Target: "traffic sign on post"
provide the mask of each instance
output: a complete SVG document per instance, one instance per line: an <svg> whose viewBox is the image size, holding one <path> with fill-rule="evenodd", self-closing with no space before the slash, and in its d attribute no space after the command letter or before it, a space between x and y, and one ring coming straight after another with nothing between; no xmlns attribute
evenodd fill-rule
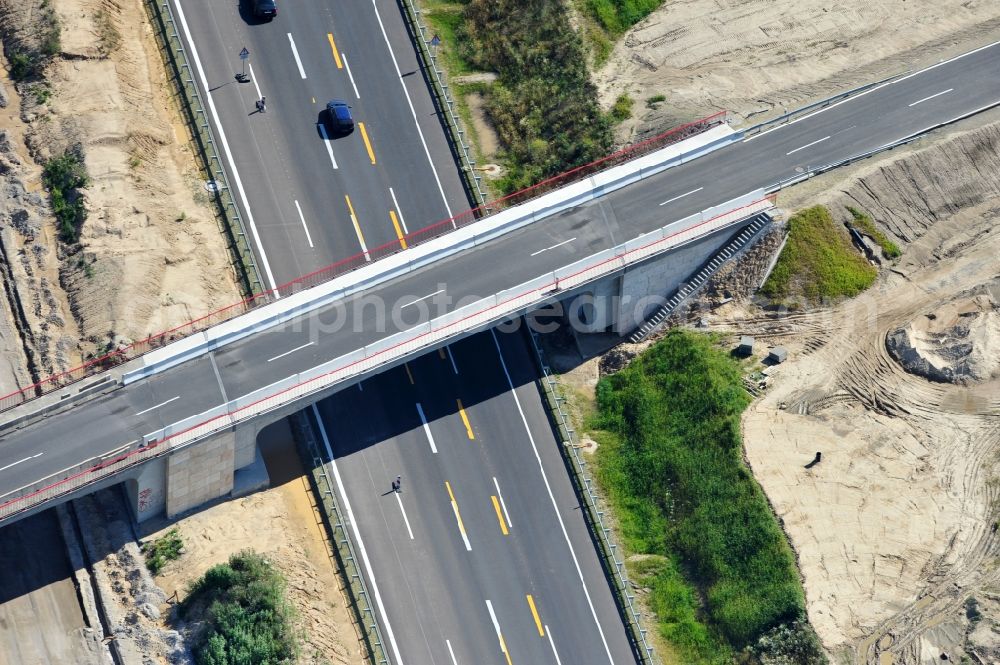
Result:
<svg viewBox="0 0 1000 665"><path fill-rule="evenodd" d="M243 64L242 72L235 75L236 80L240 82L247 82L248 78L246 74L246 62L249 56L249 50L245 47L243 47L239 54L240 59Z"/></svg>

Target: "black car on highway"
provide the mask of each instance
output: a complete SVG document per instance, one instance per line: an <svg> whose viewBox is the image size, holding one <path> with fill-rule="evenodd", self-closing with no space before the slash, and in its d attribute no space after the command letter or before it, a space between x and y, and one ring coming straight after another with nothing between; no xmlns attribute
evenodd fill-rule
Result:
<svg viewBox="0 0 1000 665"><path fill-rule="evenodd" d="M252 10L255 18L270 20L277 16L277 8L275 0L252 0Z"/></svg>
<svg viewBox="0 0 1000 665"><path fill-rule="evenodd" d="M335 99L327 102L326 108L330 127L337 133L344 134L350 134L354 129L354 120L351 112L351 108L344 100Z"/></svg>

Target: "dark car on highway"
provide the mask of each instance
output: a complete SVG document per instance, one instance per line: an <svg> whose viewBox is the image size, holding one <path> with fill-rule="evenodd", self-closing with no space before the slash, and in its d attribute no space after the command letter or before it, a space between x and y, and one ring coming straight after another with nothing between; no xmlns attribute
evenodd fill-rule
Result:
<svg viewBox="0 0 1000 665"><path fill-rule="evenodd" d="M277 16L277 8L275 0L252 0L252 10L255 18L271 20Z"/></svg>
<svg viewBox="0 0 1000 665"><path fill-rule="evenodd" d="M351 108L345 101L335 99L327 102L326 108L330 127L337 133L346 134L351 133L354 128L354 120L351 113Z"/></svg>

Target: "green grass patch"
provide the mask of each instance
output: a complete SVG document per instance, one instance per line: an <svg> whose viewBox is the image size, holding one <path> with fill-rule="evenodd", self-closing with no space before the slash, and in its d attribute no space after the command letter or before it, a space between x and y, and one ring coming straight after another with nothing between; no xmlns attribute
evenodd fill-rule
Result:
<svg viewBox="0 0 1000 665"><path fill-rule="evenodd" d="M174 528L161 537L143 544L142 551L146 559L146 565L150 572L156 576L168 562L179 558L183 543L178 529ZM92 277L92 268L88 265L83 265L88 277Z"/></svg>
<svg viewBox="0 0 1000 665"><path fill-rule="evenodd" d="M610 111L611 118L614 122L619 123L623 122L632 116L633 100L628 94L621 94L616 100Z"/></svg>
<svg viewBox="0 0 1000 665"><path fill-rule="evenodd" d="M634 25L650 14L662 4L664 0L586 0L585 6L591 15L609 34L613 38L617 38Z"/></svg>
<svg viewBox="0 0 1000 665"><path fill-rule="evenodd" d="M465 23L455 35L461 44L463 56L476 70L497 72L498 78L487 95L485 108L503 146L501 160L505 168L504 175L496 184L503 193L513 192L574 167L597 159L607 154L612 144L610 119L598 108L596 90L590 80L581 40L570 25L567 11L559 0L539 0L525 4L519 0L469 0L464 13Z"/></svg>
<svg viewBox="0 0 1000 665"><path fill-rule="evenodd" d="M739 416L751 400L742 386L742 371L738 363L715 345L712 337L675 329L619 373L602 379L597 387L598 413L591 424L598 430L597 477L612 504L626 550L633 553L659 555L659 567L645 572L661 634L676 648L686 664L731 663L732 653L754 645L771 630L804 617L804 598L792 553L763 493L742 461Z"/></svg>
<svg viewBox="0 0 1000 665"><path fill-rule="evenodd" d="M855 208L848 206L847 209L851 214L854 219L854 223L866 234L875 240L881 249L884 258L891 259L897 258L902 255L899 247L877 228L869 215Z"/></svg>
<svg viewBox="0 0 1000 665"><path fill-rule="evenodd" d="M420 4L422 9L421 16L426 22L432 34L428 35L428 40L435 34L442 40L438 47L430 47L437 57L442 60L446 70L453 76L463 75L472 72L473 68L463 56L460 46L461 39L460 35L465 23L463 13L466 3L449 0L423 0Z"/></svg>
<svg viewBox="0 0 1000 665"><path fill-rule="evenodd" d="M195 637L193 651L197 665L224 665L277 664L295 662L299 651L293 625L293 612L285 596L285 581L272 564L253 551L243 551L230 557L227 563L214 566L194 582L180 607L181 617L187 620L204 621L204 626Z"/></svg>
<svg viewBox="0 0 1000 665"><path fill-rule="evenodd" d="M43 167L42 180L49 193L52 209L58 223L60 239L68 243L74 242L78 239L81 226L86 218L86 212L79 189L86 186L88 182L82 158L77 152L67 151L63 155L50 159Z"/></svg>
<svg viewBox="0 0 1000 665"><path fill-rule="evenodd" d="M648 108L655 109L658 105L666 100L666 96L662 94L657 94L646 99L646 104Z"/></svg>
<svg viewBox="0 0 1000 665"><path fill-rule="evenodd" d="M871 286L878 272L853 245L845 229L834 221L825 206L815 206L798 212L789 219L789 238L773 270L761 290L764 295L774 299L802 296L815 302L823 298L853 297Z"/></svg>

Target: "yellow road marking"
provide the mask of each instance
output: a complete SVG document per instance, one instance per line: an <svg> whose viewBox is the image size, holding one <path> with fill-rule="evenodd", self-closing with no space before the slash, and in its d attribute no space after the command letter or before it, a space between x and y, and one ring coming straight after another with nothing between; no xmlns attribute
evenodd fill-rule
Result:
<svg viewBox="0 0 1000 665"><path fill-rule="evenodd" d="M471 545L468 539L467 533L465 529L463 520L462 519L451 487L449 482L445 480L445 484L450 497L451 503L466 549L471 551Z"/></svg>
<svg viewBox="0 0 1000 665"><path fill-rule="evenodd" d="M502 532L504 536L509 535L508 528L502 515L501 508L497 497L494 495L491 496L492 502L496 512L500 526Z"/></svg>
<svg viewBox="0 0 1000 665"><path fill-rule="evenodd" d="M529 594L527 594L526 597L540 636L543 637L545 635L542 623L539 615L537 611L533 597Z"/></svg>
<svg viewBox="0 0 1000 665"><path fill-rule="evenodd" d="M311 99L313 104L317 103L316 102L315 97L312 97Z"/></svg>
<svg viewBox="0 0 1000 665"><path fill-rule="evenodd" d="M345 194L345 200L348 207L350 216L358 238L364 254L365 254L366 260L371 261L364 238L349 196Z"/></svg>
<svg viewBox="0 0 1000 665"><path fill-rule="evenodd" d="M401 245L402 249L406 249L407 245L406 240L398 221L396 214L394 210L390 210L389 214L396 233ZM439 349L439 353L441 352Z"/></svg>
<svg viewBox="0 0 1000 665"><path fill-rule="evenodd" d="M474 441L475 437L471 424L461 400L457 398L457 404L460 416L465 426L467 433L469 439Z"/></svg>
<svg viewBox="0 0 1000 665"><path fill-rule="evenodd" d="M415 385L415 382L411 371L409 367L408 363L404 363L404 367L405 369L411 385Z"/></svg>
<svg viewBox="0 0 1000 665"><path fill-rule="evenodd" d="M333 37L332 33L328 33L328 38L332 51L335 62L338 69L343 69L343 64L341 59Z"/></svg>
<svg viewBox="0 0 1000 665"><path fill-rule="evenodd" d="M367 152L369 156L371 162L374 166L376 163L376 158L364 123L359 121L358 125L360 128L363 140L365 144Z"/></svg>
<svg viewBox="0 0 1000 665"><path fill-rule="evenodd" d="M502 634L498 636L500 644L502 651L506 658L507 665L513 665Z"/></svg>

